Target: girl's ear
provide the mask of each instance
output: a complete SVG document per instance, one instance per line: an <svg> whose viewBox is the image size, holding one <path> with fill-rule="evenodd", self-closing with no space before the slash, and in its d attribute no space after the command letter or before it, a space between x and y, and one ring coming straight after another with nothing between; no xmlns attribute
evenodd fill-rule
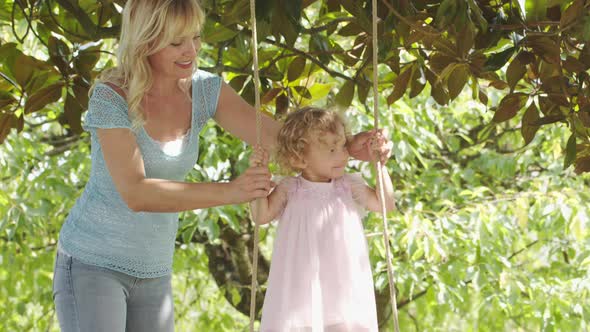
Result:
<svg viewBox="0 0 590 332"><path fill-rule="evenodd" d="M305 169L307 166L307 165L306 161L302 158L295 156L291 156L289 159L289 161L292 167L296 169L301 170Z"/></svg>

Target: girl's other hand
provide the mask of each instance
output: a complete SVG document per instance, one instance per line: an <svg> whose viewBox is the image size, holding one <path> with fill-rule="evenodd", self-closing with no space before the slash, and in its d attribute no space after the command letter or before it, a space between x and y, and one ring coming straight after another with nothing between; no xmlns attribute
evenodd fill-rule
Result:
<svg viewBox="0 0 590 332"><path fill-rule="evenodd" d="M368 149L368 153L370 156L371 161L375 162L378 160L383 164L385 164L391 155L393 145L392 141L387 138L382 128L379 131L375 131L371 137L369 141Z"/></svg>
<svg viewBox="0 0 590 332"><path fill-rule="evenodd" d="M371 137L372 137L374 130L370 130L372 131L367 131L359 133L349 138L347 145L347 149L351 157L358 160L367 161L371 161L370 155L367 148Z"/></svg>

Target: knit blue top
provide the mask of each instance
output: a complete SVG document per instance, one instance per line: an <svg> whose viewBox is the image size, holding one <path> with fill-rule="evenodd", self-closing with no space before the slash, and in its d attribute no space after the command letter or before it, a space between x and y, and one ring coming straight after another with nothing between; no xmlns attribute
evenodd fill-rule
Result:
<svg viewBox="0 0 590 332"><path fill-rule="evenodd" d="M143 127L133 128L128 113L128 106L126 100L106 84L97 84L89 101L88 111L84 123L84 129L91 134L91 170L89 179L81 196L76 202L61 229L59 245L65 252L84 263L110 269L140 278L152 278L164 276L171 273L174 248L178 222L178 213L135 212L130 209L116 189L105 162L96 131L99 128L128 128L133 131L143 158L146 177L182 181L197 162L199 147L199 132L207 121L215 115L221 86L221 78L204 71L199 71L192 77L192 114L191 127L188 133L188 142L179 155L171 156L164 153L158 143L149 136Z"/></svg>

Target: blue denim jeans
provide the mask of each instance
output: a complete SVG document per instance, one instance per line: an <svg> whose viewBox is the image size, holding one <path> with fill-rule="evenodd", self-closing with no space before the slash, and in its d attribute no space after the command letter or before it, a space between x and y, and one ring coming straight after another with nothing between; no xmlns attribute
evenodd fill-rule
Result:
<svg viewBox="0 0 590 332"><path fill-rule="evenodd" d="M56 258L53 285L53 296L60 327L62 332L92 332L96 331L121 332L174 332L174 312L171 282L171 276L145 279L137 278L113 270L85 264L59 250Z"/></svg>

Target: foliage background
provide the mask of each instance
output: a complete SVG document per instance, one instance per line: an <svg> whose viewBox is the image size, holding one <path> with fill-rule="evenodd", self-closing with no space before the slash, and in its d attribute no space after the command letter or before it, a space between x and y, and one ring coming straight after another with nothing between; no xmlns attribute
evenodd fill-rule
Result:
<svg viewBox="0 0 590 332"><path fill-rule="evenodd" d="M588 134L589 5L587 1L444 1L380 1L380 122L388 128L395 145L394 155L387 165L394 179L399 211L389 215L401 330L405 331L587 331L590 314L590 220L587 166ZM89 139L79 128L90 82L102 68L112 66L120 8L124 1L0 1L0 186L0 331L57 331L51 296L52 270L58 231L71 206L82 191L89 174ZM353 131L369 129L372 123L370 89L370 7L366 1L276 1L258 1L264 110L280 118L290 109L309 104L345 107ZM249 295L251 228L244 205L182 213L174 269L174 286L178 331L246 331ZM210 1L202 1L208 15L200 67L220 74L249 101L253 99L247 1ZM228 181L245 168L248 148L211 123L202 132L200 159L189 179L196 181ZM379 218L371 213L365 222L383 331L391 330L386 265ZM260 280L266 279L274 232L274 227L263 228ZM360 171L374 184L374 174L368 164L350 162L351 171Z"/></svg>

